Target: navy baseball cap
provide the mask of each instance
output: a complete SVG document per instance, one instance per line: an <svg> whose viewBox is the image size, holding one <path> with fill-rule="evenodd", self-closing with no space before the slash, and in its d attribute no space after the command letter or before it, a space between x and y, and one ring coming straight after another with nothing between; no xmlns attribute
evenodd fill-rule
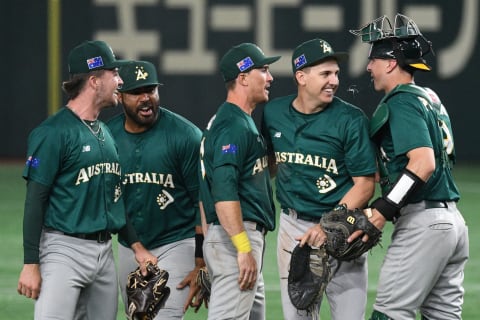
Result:
<svg viewBox="0 0 480 320"><path fill-rule="evenodd" d="M152 86L161 84L158 80L158 78L155 66L151 63L147 61L130 61L120 67L119 72L120 76L123 81L123 86L117 90L120 92L126 92L131 91L138 88Z"/></svg>
<svg viewBox="0 0 480 320"><path fill-rule="evenodd" d="M71 50L68 57L68 65L69 73L72 74L87 73L96 70L107 69L113 69L118 68L127 62L127 60L116 60L115 56L110 46L103 41L85 41Z"/></svg>
<svg viewBox="0 0 480 320"><path fill-rule="evenodd" d="M281 56L266 57L261 49L256 45L252 43L243 43L233 47L223 56L220 62L220 70L225 82L231 81L237 77L239 73L247 72L255 68L260 68L266 65L269 65L280 59Z"/></svg>
<svg viewBox="0 0 480 320"><path fill-rule="evenodd" d="M334 52L331 46L327 41L320 39L316 38L305 42L296 47L293 53L292 58L292 69L294 73L297 71L309 66L315 65L328 58L334 58L339 62L344 60L348 58L348 54L345 52Z"/></svg>

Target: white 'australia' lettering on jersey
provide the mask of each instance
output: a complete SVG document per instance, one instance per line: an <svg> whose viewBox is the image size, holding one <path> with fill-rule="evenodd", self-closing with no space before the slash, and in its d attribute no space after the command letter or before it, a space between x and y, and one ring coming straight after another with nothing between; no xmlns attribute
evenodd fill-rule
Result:
<svg viewBox="0 0 480 320"><path fill-rule="evenodd" d="M338 172L335 159L327 159L326 157L322 157L317 155L305 154L290 152L275 152L276 160L277 163L290 163L306 165L313 166L324 169L328 172L335 173L333 174L338 174Z"/></svg>
<svg viewBox="0 0 480 320"><path fill-rule="evenodd" d="M136 173L129 173L125 174L123 182L124 185L129 184L136 184L141 183L152 184L156 184L171 188L175 188L172 174L167 174L151 172L138 172Z"/></svg>
<svg viewBox="0 0 480 320"><path fill-rule="evenodd" d="M103 174L115 174L121 177L121 171L119 163L112 162L114 163L100 163L84 168L80 168L75 185L79 185L80 183L84 183L89 181L91 177Z"/></svg>
<svg viewBox="0 0 480 320"><path fill-rule="evenodd" d="M253 168L252 175L254 175L258 173L263 171L267 166L268 168L268 156L263 156L265 157L259 158L257 159Z"/></svg>

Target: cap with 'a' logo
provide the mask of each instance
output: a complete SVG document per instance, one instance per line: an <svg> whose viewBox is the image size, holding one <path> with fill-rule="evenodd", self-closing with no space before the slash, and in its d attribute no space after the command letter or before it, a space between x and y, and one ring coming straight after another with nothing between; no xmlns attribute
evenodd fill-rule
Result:
<svg viewBox="0 0 480 320"><path fill-rule="evenodd" d="M126 60L116 60L115 56L110 46L103 41L85 41L71 50L68 57L68 65L69 73L72 74L86 73L97 70L106 69L113 69L118 68L126 62Z"/></svg>
<svg viewBox="0 0 480 320"><path fill-rule="evenodd" d="M292 58L292 66L293 72L300 70L306 67L314 65L319 63L323 60L329 58L334 58L339 62L347 58L348 54L345 52L334 52L330 44L324 40L316 38L305 42L296 47L293 53Z"/></svg>
<svg viewBox="0 0 480 320"><path fill-rule="evenodd" d="M122 87L118 90L121 92L127 92L138 88L156 85L160 85L155 67L153 64L147 61L131 61L126 64L120 68L119 73L124 83Z"/></svg>

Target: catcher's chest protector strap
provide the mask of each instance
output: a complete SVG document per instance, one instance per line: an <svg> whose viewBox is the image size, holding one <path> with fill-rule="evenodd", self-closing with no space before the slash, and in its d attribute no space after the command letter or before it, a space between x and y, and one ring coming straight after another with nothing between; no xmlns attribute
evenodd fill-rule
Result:
<svg viewBox="0 0 480 320"><path fill-rule="evenodd" d="M396 87L390 92L381 100L374 113L370 122L370 137L373 137L383 126L387 122L389 117L388 100L395 95L402 92L412 93L426 100L430 106L432 106L436 113L439 114L441 109L441 103L433 102L432 98L429 93L425 89L415 85L411 84L401 84Z"/></svg>

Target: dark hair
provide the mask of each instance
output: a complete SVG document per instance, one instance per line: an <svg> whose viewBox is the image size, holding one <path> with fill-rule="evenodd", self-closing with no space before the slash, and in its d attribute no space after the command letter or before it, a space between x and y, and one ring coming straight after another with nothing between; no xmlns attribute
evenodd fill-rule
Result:
<svg viewBox="0 0 480 320"><path fill-rule="evenodd" d="M226 91L232 90L234 89L236 82L236 77L235 79L225 82L225 88L228 90Z"/></svg>
<svg viewBox="0 0 480 320"><path fill-rule="evenodd" d="M90 76L100 77L104 74L105 70L101 69L102 70L97 70L87 73L71 74L69 80L62 83L62 89L67 95L69 100L74 99L78 96L84 87L87 81Z"/></svg>

